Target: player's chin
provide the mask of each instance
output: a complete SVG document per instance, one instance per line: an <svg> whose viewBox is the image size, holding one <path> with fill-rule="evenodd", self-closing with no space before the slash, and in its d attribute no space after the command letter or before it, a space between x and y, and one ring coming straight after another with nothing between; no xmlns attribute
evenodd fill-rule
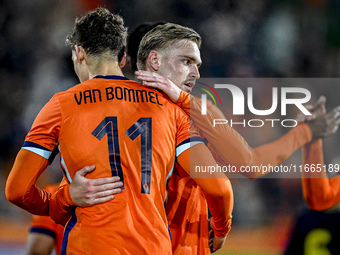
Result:
<svg viewBox="0 0 340 255"><path fill-rule="evenodd" d="M188 93L191 93L192 92L192 88L186 85L183 85L182 88L182 90Z"/></svg>

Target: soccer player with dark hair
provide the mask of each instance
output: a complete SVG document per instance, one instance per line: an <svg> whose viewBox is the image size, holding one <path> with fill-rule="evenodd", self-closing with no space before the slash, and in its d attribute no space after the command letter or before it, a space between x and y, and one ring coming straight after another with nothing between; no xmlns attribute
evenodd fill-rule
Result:
<svg viewBox="0 0 340 255"><path fill-rule="evenodd" d="M164 24L156 27L146 34L140 45L138 56L138 67L143 70L136 73L138 78L144 81L145 85L152 86L164 90L174 102L183 108L199 128L201 136L207 138L209 147L216 159L227 165L242 166L265 164L277 165L289 157L293 152L304 144L312 140L312 137L324 137L332 134L337 123L332 121L330 125L324 125L327 121L339 119L335 116L338 110L334 110L326 116L320 116L311 124L302 123L275 142L252 149L247 143L234 129L227 125L219 128L212 128L212 118L225 118L222 112L212 104L208 102L208 113L205 117L201 115L201 103L199 99L189 95L199 76L198 68L202 62L195 56L199 56L200 36L190 28L182 28L189 30L189 35L176 31L179 25L173 24ZM208 215L205 196L201 189L190 176L186 175L177 164L167 187L168 197L166 206L168 219L172 236L173 254L207 254L210 250L214 251L213 246L209 248ZM182 74L184 70L190 70L191 76L183 78ZM194 56L188 54L194 44ZM259 175L248 175L249 178L257 178ZM192 157L193 163L196 158Z"/></svg>
<svg viewBox="0 0 340 255"><path fill-rule="evenodd" d="M114 176L120 178L122 192L108 202L89 207L75 207L74 213L65 228L62 250L61 254L172 254L170 238L164 205L166 198L166 182L171 173L175 161L184 168L186 174L190 173L190 154L197 158L197 164L205 166L215 165L215 160L198 135L191 133L189 118L181 109L170 101L166 95L124 77L121 70L125 60L124 54L127 32L121 17L111 13L105 8L98 9L76 19L73 31L67 38L67 43L72 47L72 57L75 71L81 83L63 92L57 93L43 108L36 118L15 161L6 185L6 195L9 200L18 206L34 214L63 216L65 207L76 206L69 191L72 184L62 185L55 194L39 189L35 184L38 177L47 167L54 148L58 146L61 156L61 165L68 182L72 183L77 170L87 165L95 165L95 169L86 176L92 179ZM214 249L219 249L224 243L226 236L230 229L233 204L233 196L230 181L216 174L206 178L195 178L204 191L213 216L214 238ZM191 55L200 63L196 44L189 43L191 48L182 45L185 51L192 50ZM191 72L187 70L182 76L192 76ZM197 66L193 70L196 76Z"/></svg>

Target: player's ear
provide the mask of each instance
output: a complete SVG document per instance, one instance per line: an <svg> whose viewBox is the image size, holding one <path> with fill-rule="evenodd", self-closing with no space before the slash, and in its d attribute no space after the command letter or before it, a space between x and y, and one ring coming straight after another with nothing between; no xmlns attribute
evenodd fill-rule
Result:
<svg viewBox="0 0 340 255"><path fill-rule="evenodd" d="M81 46L75 45L75 49L76 59L80 64L85 58L85 54L86 55L84 48Z"/></svg>
<svg viewBox="0 0 340 255"><path fill-rule="evenodd" d="M156 51L151 51L149 54L148 58L148 62L150 66L154 71L158 71L160 64L160 56L158 52Z"/></svg>
<svg viewBox="0 0 340 255"><path fill-rule="evenodd" d="M120 67L123 68L125 66L127 57L127 55L124 51L124 54L120 63Z"/></svg>

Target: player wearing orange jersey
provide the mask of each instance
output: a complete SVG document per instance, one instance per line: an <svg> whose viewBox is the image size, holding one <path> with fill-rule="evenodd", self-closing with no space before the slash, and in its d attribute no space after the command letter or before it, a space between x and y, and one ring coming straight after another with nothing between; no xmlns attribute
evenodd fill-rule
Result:
<svg viewBox="0 0 340 255"><path fill-rule="evenodd" d="M202 137L208 138L208 145L217 160L226 164L241 166L263 164L270 164L275 165L279 164L287 158L298 148L312 139L312 135L317 136L326 136L332 133L332 127L326 127L319 130L313 126L313 133L307 124L301 124L280 139L272 143L261 146L255 149L251 148L241 136L232 128L226 125L220 129L212 127L212 118L225 118L221 111L212 104L208 104L208 113L204 119L201 113L201 101L180 90L190 92L195 83L196 78L186 79L179 78L183 69L178 69L177 63L182 61L189 66L196 63L191 63L192 59L187 58L186 54L180 54L175 50L169 52L169 57L161 59L160 67L151 65L151 59L147 58L145 53L143 62L148 63L144 69L152 72L137 72L137 77L147 85L154 86L163 90L169 95L171 99L184 109L187 114L191 116L200 129ZM206 200L202 191L192 179L181 170L179 166L175 165L174 173L168 184L167 215L172 236L173 254L209 254L209 245L208 222ZM151 51L162 51L164 42L170 40L165 36L167 31L163 31L161 26L150 34L157 34L164 39L156 43L145 40L144 47ZM324 123L328 119L320 118L317 123ZM254 175L248 175L249 178L255 178L260 176ZM147 34L145 38L151 35ZM173 43L174 39L169 41ZM190 109L190 101L192 104Z"/></svg>
<svg viewBox="0 0 340 255"><path fill-rule="evenodd" d="M328 177L325 166L333 167L335 171L334 165L324 165L323 151L322 144L322 140L319 139L310 143L306 144L303 148L302 182L303 194L308 207L315 211L306 211L301 215L298 218L293 229L291 237L286 250L284 254L307 254L311 253L338 254L339 250L337 242L339 234L339 209L337 205L340 201L340 183L338 175L330 179ZM314 111L316 115L327 115L325 109L325 98L321 96Z"/></svg>
<svg viewBox="0 0 340 255"><path fill-rule="evenodd" d="M288 158L295 150L314 139L322 137L326 137L334 133L334 127L338 125L339 114L339 108L334 109L329 115L320 116L314 122L306 123L301 123L279 139L271 143L255 148L250 147L240 134L228 125L219 125L213 128L213 119L225 119L224 115L215 105L208 101L207 108L207 115L202 117L201 110L201 100L181 90L165 77L161 77L153 72L141 71L137 71L137 78L143 81L145 85L161 89L167 93L191 118L191 119L200 130L203 137L207 138L209 148L216 160L226 165L237 166L235 167L265 164L278 165ZM191 249L206 250L207 245L207 241L203 242L198 238L196 243L192 242L193 233L208 238L207 212L206 205L204 198L200 193L200 189L193 184L189 192L190 180L179 177L176 184L169 182L168 190L169 194L168 205L178 205L170 207L167 213L171 231L178 233L178 240L176 244L173 243L174 254L180 254ZM263 173L241 173L250 178L259 178ZM335 120L329 125L323 125L330 120ZM177 185L182 181L186 184ZM194 254L194 252L188 252L185 254ZM184 215L179 212L186 212ZM191 231L187 230L191 227ZM204 254L203 250L200 254Z"/></svg>
<svg viewBox="0 0 340 255"><path fill-rule="evenodd" d="M56 254L60 254L61 250L64 227L61 225L57 224L48 216L43 216L33 215L26 246L26 254L31 255L31 254L40 255L46 255L51 253L54 247ZM43 189L53 194L57 189L59 184L54 185L48 185Z"/></svg>
<svg viewBox="0 0 340 255"><path fill-rule="evenodd" d="M192 89L195 84L195 80L189 80L181 83L176 80L176 76L150 68L145 68L139 65L139 70L136 74L138 79L142 81L145 85L160 89L167 93L172 100L184 110L199 129L201 136L207 138L209 148L214 155L215 159L226 165L230 165L238 167L252 165L269 164L274 166L280 164L292 154L295 150L314 139L328 136L334 133L333 127L338 124L335 122L329 125L322 125L330 119L339 119L338 115L339 109L336 109L326 116L319 116L317 120L308 124L304 123L300 124L285 135L279 139L271 143L255 148L250 147L240 134L228 125L219 125L213 128L213 119L225 119L223 113L214 105L208 101L207 110L207 114L202 117L201 110L201 100L188 94ZM204 195L199 187L188 177L176 172L176 168L167 188L168 193L167 210L167 215L173 240L173 254L206 254L209 252L208 243L208 227L207 208ZM143 47L147 48L150 43L147 39L149 35L147 32L141 43L139 51L142 51ZM255 178L260 177L262 173L243 173L249 178ZM170 69L176 70L176 65L170 65ZM155 33L159 27L150 31L149 33ZM191 59L183 59L190 63ZM141 60L141 55L137 57Z"/></svg>
<svg viewBox="0 0 340 255"><path fill-rule="evenodd" d="M314 169L317 171L302 171L302 183L303 193L305 200L307 204L310 209L320 211L328 209L336 205L340 202L340 178L339 174L332 178L328 178L327 174L324 170L324 163L322 142L321 138L311 143L306 144L303 148L303 166L305 166L309 169L313 166L319 169ZM320 102L320 106L315 109L317 115L327 115L325 109L325 98Z"/></svg>
<svg viewBox="0 0 340 255"><path fill-rule="evenodd" d="M229 164L237 167L251 165L277 165L281 163L299 148L313 140L327 137L335 133L335 129L338 125L340 111L339 107L335 108L326 115L318 115L315 120L304 123L300 123L286 134L274 142L270 143L254 148L250 147L241 135L234 129L227 124L213 126L213 119L226 119L221 110L210 101L207 102L207 114L203 116L201 113L201 99L188 94L186 90L182 89L170 80L165 77L162 77L153 72L143 71L137 71L137 78L143 81L145 85L157 88L162 90L169 95L170 98L186 112L208 141L208 147L220 162L227 165ZM269 172L242 172L247 178L257 178Z"/></svg>
<svg viewBox="0 0 340 255"><path fill-rule="evenodd" d="M171 246L164 207L166 180L170 175L175 159L188 174L194 166L190 165L189 154L196 155L198 165L213 165L215 161L209 151L198 136L190 135L190 126L189 119L178 106L174 105L165 95L122 77L121 68L124 63L123 51L126 37L126 31L121 18L102 8L76 20L75 28L67 40L72 49L72 57L75 69L81 83L64 92L58 93L46 104L37 117L18 155L7 182L6 195L9 200L29 212L45 215L62 212L64 206L74 205L71 197L67 195L71 185L63 185L51 199L51 194L35 186L35 181L46 168L53 149L58 146L61 156L61 164L68 181L72 182L77 170L85 165L96 164L96 169L88 174L88 178L101 178L111 176L119 176L122 183L122 192L113 201L90 207L77 207L65 230L62 254L171 254ZM204 191L213 216L213 226L215 233L213 246L215 250L222 246L230 229L233 198L230 182L227 178L211 179L197 178L196 181ZM183 48L196 62L185 75L193 78L197 76L197 66L200 62L199 47L200 37L185 27L182 31L185 37L182 41ZM155 54L150 56L153 60L153 64L157 65L160 55ZM188 39L188 32L194 35Z"/></svg>

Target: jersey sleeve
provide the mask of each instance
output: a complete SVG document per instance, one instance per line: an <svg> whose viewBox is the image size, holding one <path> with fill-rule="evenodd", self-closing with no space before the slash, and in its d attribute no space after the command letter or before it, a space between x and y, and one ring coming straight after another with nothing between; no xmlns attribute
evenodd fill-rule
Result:
<svg viewBox="0 0 340 255"><path fill-rule="evenodd" d="M225 237L228 233L230 231L232 219L233 201L233 193L230 181L226 178L224 174L215 172L216 173L209 173L209 178L196 178L192 177L195 182L200 186L204 193L207 200L208 205L213 217L213 225L215 233L218 237ZM203 144L198 144L185 151L179 156L177 161L184 171L190 174L190 171L195 171L195 166L209 166L216 165L216 163L208 148Z"/></svg>
<svg viewBox="0 0 340 255"><path fill-rule="evenodd" d="M60 254L62 243L64 229L62 225L57 224L48 216L43 216L33 215L31 223L31 226L28 233L39 234L39 236L39 237L36 236L31 236L31 237L34 241L32 244L30 251L35 250L33 251L37 251L33 248L37 245L43 240L39 238L40 237L41 236L48 236L54 239L54 246L56 254ZM56 185L49 185L43 188L45 190L51 193L55 193L59 185L55 184Z"/></svg>
<svg viewBox="0 0 340 255"><path fill-rule="evenodd" d="M202 132L209 142L209 147L214 155L225 165L229 164L237 167L253 165L277 165L281 163L293 154L298 148L311 141L312 137L312 134L308 124L304 123L299 124L279 139L271 143L265 144L256 148L252 148L238 132L227 124L213 126L214 119L225 119L224 114L211 101L207 100L207 114L202 117L201 110L201 100L191 95L190 98L181 95L178 101L183 108L182 108L188 115L188 105L191 100L191 107L189 113L192 120ZM244 173L249 178L255 178L259 177L264 173L252 173Z"/></svg>
<svg viewBox="0 0 340 255"><path fill-rule="evenodd" d="M191 123L190 122L189 118L184 112L179 109L178 110L178 115L176 118L177 124L176 145L176 157L177 157L183 152L193 146L199 143L203 143L203 142L196 127Z"/></svg>
<svg viewBox="0 0 340 255"><path fill-rule="evenodd" d="M206 178L193 178L197 184L201 187L205 194L207 202L213 216L213 223L215 234L219 237L225 237L230 230L231 224L233 205L233 194L231 185L229 179L225 178L224 174L219 173L215 173ZM186 173L190 175L190 171L194 169L194 165L207 166L211 166L217 164L209 150L204 144L199 135L194 125L190 125L188 117L183 113L181 118L177 118L180 122L179 133L176 146L176 153L177 161ZM190 159L194 160L195 164L190 164L191 160Z"/></svg>
<svg viewBox="0 0 340 255"><path fill-rule="evenodd" d="M57 230L58 226L49 216L45 216L33 215L29 232L32 233L38 233L42 234L47 235L55 239L58 231ZM56 185L50 185L46 187L43 189L49 192L54 193L55 192L58 186Z"/></svg>
<svg viewBox="0 0 340 255"><path fill-rule="evenodd" d="M32 233L36 233L43 234L49 236L54 239L56 238L56 234L55 227L56 223L48 216L45 216L33 215L31 226L29 232Z"/></svg>
<svg viewBox="0 0 340 255"><path fill-rule="evenodd" d="M304 145L312 140L312 133L310 127L305 123L300 123L280 138L270 143L260 146L256 148L251 148L253 159L252 165L260 166L261 165L270 165L275 166L281 164L285 160L291 156L295 151ZM259 175L255 176L248 176L255 178L261 176ZM256 174L261 174L260 172Z"/></svg>
<svg viewBox="0 0 340 255"><path fill-rule="evenodd" d="M334 206L340 202L340 178L336 177L329 179L327 173L323 170L324 162L322 146L322 140L320 139L312 143L306 144L303 148L303 166L310 168L311 164L317 167L318 163L321 167L321 171L304 171L305 168L303 167L302 179L302 183L303 193L305 200L310 209L315 210L325 210L330 208Z"/></svg>
<svg viewBox="0 0 340 255"><path fill-rule="evenodd" d="M41 174L47 167L49 164L48 160L30 151L25 150L21 149L18 154L12 169L7 180L6 187L6 196L9 201L21 208L33 214L40 215L49 215L49 200L51 196L51 193L41 189L35 185L38 178Z"/></svg>
<svg viewBox="0 0 340 255"><path fill-rule="evenodd" d="M182 90L179 98L176 102L176 106L177 105L183 109L186 114L190 117L190 100L195 100L195 98L190 96L191 95L183 91Z"/></svg>
<svg viewBox="0 0 340 255"><path fill-rule="evenodd" d="M43 157L46 157L46 151L52 152L58 144L58 140L62 118L61 113L59 101L57 96L54 96L42 109L34 121L31 129L25 138L25 142L23 148L31 151Z"/></svg>
<svg viewBox="0 0 340 255"><path fill-rule="evenodd" d="M74 212L75 206L76 206L73 201L70 195L69 188L70 185L66 178L64 178L56 192L53 194L50 200L49 210L50 217L57 223L64 226L69 220Z"/></svg>
<svg viewBox="0 0 340 255"><path fill-rule="evenodd" d="M207 115L202 116L201 111L201 100L196 97L192 96L189 97L182 93L176 104L181 105L182 109L188 114L190 114L190 118L201 131L204 136L208 140L213 152L219 155L224 164L231 164L237 167L251 164L253 159L252 157L251 148L238 132L228 125L221 125L213 126L214 119L225 119L225 117L221 111L208 100L207 103Z"/></svg>
<svg viewBox="0 0 340 255"><path fill-rule="evenodd" d="M6 185L6 195L8 200L25 210L33 214L42 215L49 215L49 200L52 194L41 189L35 185L38 178L47 167L51 158L54 149L58 143L58 139L61 117L59 103L56 97L53 97L42 109L35 120L30 131L26 137L25 142L18 154L8 178Z"/></svg>

